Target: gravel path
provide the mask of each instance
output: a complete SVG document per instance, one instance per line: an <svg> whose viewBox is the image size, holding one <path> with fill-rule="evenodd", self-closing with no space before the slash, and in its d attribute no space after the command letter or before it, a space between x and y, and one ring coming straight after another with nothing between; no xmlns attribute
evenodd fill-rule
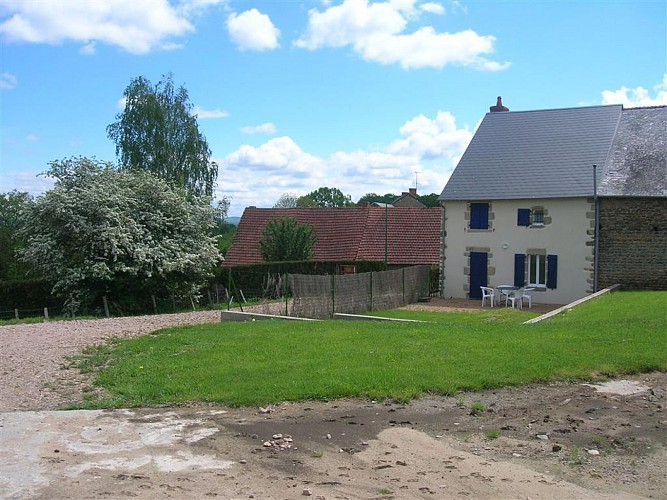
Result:
<svg viewBox="0 0 667 500"><path fill-rule="evenodd" d="M54 409L81 399L80 389L88 381L74 370L62 370L66 357L78 354L84 347L99 344L113 337L129 337L145 334L162 328L188 324L211 323L220 321L220 310L189 313L90 320L58 321L40 323L0 326L0 376L2 380L0 394L0 412L20 410L39 410Z"/></svg>

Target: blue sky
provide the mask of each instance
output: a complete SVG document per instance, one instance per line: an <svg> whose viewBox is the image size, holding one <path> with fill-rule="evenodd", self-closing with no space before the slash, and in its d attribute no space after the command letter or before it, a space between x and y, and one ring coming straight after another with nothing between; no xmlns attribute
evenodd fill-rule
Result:
<svg viewBox="0 0 667 500"><path fill-rule="evenodd" d="M0 193L16 189L38 195L53 185L51 180L39 176L49 161L82 155L116 162L114 146L105 132L122 108L122 93L133 77L144 76L154 83L170 71L176 84L185 86L197 111L199 124L219 165L217 195L231 197L230 216L240 215L246 206L271 207L284 192L302 195L323 186L339 188L355 201L367 192L399 194L416 185L420 194L440 193L480 121L499 95L512 111L622 103L626 106L667 105L667 3L663 0L591 1L279 0L263 1L243 0L0 0Z"/></svg>

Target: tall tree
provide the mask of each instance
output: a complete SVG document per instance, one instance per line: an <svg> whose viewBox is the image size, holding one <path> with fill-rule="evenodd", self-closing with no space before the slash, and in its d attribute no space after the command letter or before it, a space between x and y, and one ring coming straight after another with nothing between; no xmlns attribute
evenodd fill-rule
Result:
<svg viewBox="0 0 667 500"><path fill-rule="evenodd" d="M263 259L268 262L297 261L304 261L312 259L314 245L316 241L316 235L312 227L307 224L299 224L297 220L291 217L273 219L268 222L263 231L263 239L259 242L260 252Z"/></svg>
<svg viewBox="0 0 667 500"><path fill-rule="evenodd" d="M365 202L374 203L391 204L398 196L392 193L388 193L384 195L380 195L376 193L367 193L358 200L357 204L361 204Z"/></svg>
<svg viewBox="0 0 667 500"><path fill-rule="evenodd" d="M273 208L297 208L298 197L296 195L289 193L283 193L273 206Z"/></svg>
<svg viewBox="0 0 667 500"><path fill-rule="evenodd" d="M297 201L297 206L306 208L309 207L346 207L354 205L349 195L345 195L338 188L320 187L320 188L304 196L300 197Z"/></svg>
<svg viewBox="0 0 667 500"><path fill-rule="evenodd" d="M21 233L27 243L20 253L22 259L39 269L48 280L54 283L53 294L64 297L67 305L76 310L97 300L103 295L158 294L167 292L176 296L192 295L204 284L215 265L221 261L214 236L209 236L218 218L209 198L185 197L149 172L137 170L116 170L110 163L84 158L74 158L51 163L47 174L56 179L55 186L37 199L23 212Z"/></svg>
<svg viewBox="0 0 667 500"><path fill-rule="evenodd" d="M432 194L418 196L418 199L428 207L431 208L440 207L440 204L438 200L439 196L439 195L435 193L430 193Z"/></svg>
<svg viewBox="0 0 667 500"><path fill-rule="evenodd" d="M25 278L27 273L30 271L30 267L18 261L16 257L16 251L24 244L19 237L18 232L20 227L21 213L31 203L32 199L28 193L15 191L4 193L0 193L0 280L7 279L16 279Z"/></svg>
<svg viewBox="0 0 667 500"><path fill-rule="evenodd" d="M145 77L138 77L132 80L124 92L125 106L123 111L116 116L116 121L107 127L107 135L116 145L116 153L122 168L136 168L148 171L167 181L170 185L185 189L195 195L203 195L212 196L218 170L217 164L210 159L211 152L205 137L200 133L186 89L182 86L175 90L171 74L165 76L154 86Z"/></svg>

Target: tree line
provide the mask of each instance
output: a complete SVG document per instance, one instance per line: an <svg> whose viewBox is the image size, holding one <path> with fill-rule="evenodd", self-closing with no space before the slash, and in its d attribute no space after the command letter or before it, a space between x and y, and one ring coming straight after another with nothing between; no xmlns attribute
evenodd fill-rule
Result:
<svg viewBox="0 0 667 500"><path fill-rule="evenodd" d="M175 86L169 73L154 85L144 77L134 78L124 91L124 108L106 129L108 138L115 143L116 163L81 156L51 161L42 175L55 179L54 187L36 198L19 191L0 193L0 281L41 279L52 285L52 294L61 299L70 312L85 310L105 296L125 297L131 302L134 297L166 293L175 296L191 297L207 283L231 243L236 227L226 222L229 198L213 199L218 170L205 137L200 131L186 89ZM287 219L268 224L259 248L265 261L309 260L316 237L312 228ZM303 196L286 193L273 206L282 208L355 206L350 197L336 188L322 187ZM357 202L391 203L397 195L368 193ZM417 197L428 206L437 206L437 194Z"/></svg>
<svg viewBox="0 0 667 500"><path fill-rule="evenodd" d="M50 162L46 171L41 174L55 179L54 187L36 198L16 191L0 194L0 279L42 278L52 285L52 293L62 299L67 309L73 311L85 310L102 296L110 295L130 297L160 292L178 296L193 296L205 283L222 259L217 237L226 231L225 219L229 203L228 198L212 199L218 170L205 137L200 132L185 87L175 88L171 75L165 75L155 86L143 77L133 79L124 92L125 107L107 128L107 135L116 145L117 163L82 157L74 157Z"/></svg>

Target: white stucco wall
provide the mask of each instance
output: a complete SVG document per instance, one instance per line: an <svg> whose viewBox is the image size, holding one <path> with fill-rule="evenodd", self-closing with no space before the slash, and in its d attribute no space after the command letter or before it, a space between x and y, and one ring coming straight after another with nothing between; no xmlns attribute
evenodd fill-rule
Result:
<svg viewBox="0 0 667 500"><path fill-rule="evenodd" d="M466 215L470 204L466 202L445 202L444 209L445 248L443 253L444 277L442 296L446 298L468 298L469 277L466 272L469 265L468 251L488 252L488 286L497 286L503 284L514 284L514 254L519 253L526 254L529 249L544 249L547 254L558 255L557 289L544 289L532 294L535 303L565 304L583 297L592 291L593 253L593 202L584 198L570 199L522 200L490 201L490 230L469 230ZM544 207L546 214L544 227L526 227L517 225L517 209L531 207Z"/></svg>

